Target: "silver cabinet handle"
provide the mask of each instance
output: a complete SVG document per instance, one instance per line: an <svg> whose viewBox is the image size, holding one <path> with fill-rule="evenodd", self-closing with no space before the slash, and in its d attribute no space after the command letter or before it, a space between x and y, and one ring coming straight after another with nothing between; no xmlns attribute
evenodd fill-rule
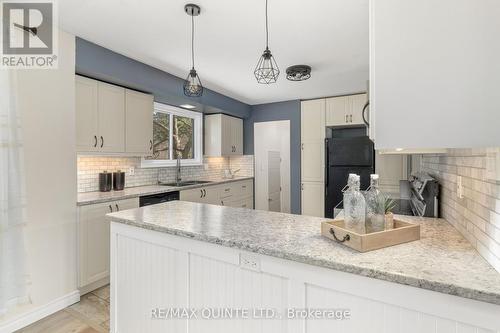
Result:
<svg viewBox="0 0 500 333"><path fill-rule="evenodd" d="M153 142L154 141L150 140L150 150L152 150L153 146Z"/></svg>
<svg viewBox="0 0 500 333"><path fill-rule="evenodd" d="M206 197L206 191L207 190L203 189L203 194L204 192L203 197Z"/></svg>
<svg viewBox="0 0 500 333"><path fill-rule="evenodd" d="M101 147L102 148L104 143L103 136L100 136L101 142L100 148Z"/></svg>
<svg viewBox="0 0 500 333"><path fill-rule="evenodd" d="M203 191L204 190L200 189L200 198L204 197L203 196Z"/></svg>
<svg viewBox="0 0 500 333"><path fill-rule="evenodd" d="M115 206L117 210L118 212L119 210L119 208L118 204L115 204Z"/></svg>
<svg viewBox="0 0 500 333"><path fill-rule="evenodd" d="M112 206L111 205L108 206L110 210L110 212L113 212Z"/></svg>
<svg viewBox="0 0 500 333"><path fill-rule="evenodd" d="M96 135L94 135L94 147L97 147L97 144L98 140Z"/></svg>
<svg viewBox="0 0 500 333"><path fill-rule="evenodd" d="M346 113L345 117L345 121L347 124L348 120L348 116Z"/></svg>
<svg viewBox="0 0 500 333"><path fill-rule="evenodd" d="M351 113L350 117L350 121L352 124L352 117L353 117Z"/></svg>

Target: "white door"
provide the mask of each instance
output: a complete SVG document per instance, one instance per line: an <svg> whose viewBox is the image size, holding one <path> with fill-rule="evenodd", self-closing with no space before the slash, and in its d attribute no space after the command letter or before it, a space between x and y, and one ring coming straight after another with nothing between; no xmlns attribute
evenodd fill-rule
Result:
<svg viewBox="0 0 500 333"><path fill-rule="evenodd" d="M98 113L97 98L98 94L97 81L87 78L79 76L76 76L75 83L76 124L76 141L77 151L89 152L99 150L98 145L99 134L98 123Z"/></svg>
<svg viewBox="0 0 500 333"><path fill-rule="evenodd" d="M351 115L349 119L351 125L364 125L364 123L362 115L363 108L366 103L367 99L367 95L365 94L356 94L358 95L354 95L348 96L350 105L350 113Z"/></svg>
<svg viewBox="0 0 500 333"><path fill-rule="evenodd" d="M325 102L324 98L319 100L315 100L302 102L301 111L301 182L310 181L323 182L324 176L324 154L325 124Z"/></svg>
<svg viewBox="0 0 500 333"><path fill-rule="evenodd" d="M281 177L280 170L281 159L279 151L268 151L268 164L267 168L268 174L268 210L270 211L281 212L281 185L280 181Z"/></svg>
<svg viewBox="0 0 500 333"><path fill-rule="evenodd" d="M221 115L221 146L222 144L221 150L222 156L234 155L233 149L233 145L232 140L233 140L232 131L232 121L231 117L225 115Z"/></svg>
<svg viewBox="0 0 500 333"><path fill-rule="evenodd" d="M126 89L125 94L125 135L126 153L135 153L143 155L148 155L152 153L153 141L153 112L154 108L153 103L153 96L151 95L138 92Z"/></svg>
<svg viewBox="0 0 500 333"><path fill-rule="evenodd" d="M281 188L281 195L279 199L280 211L290 213L290 121L280 121L260 122L254 124L254 143L255 165L255 209L266 210L270 209L269 200L269 187L274 188L279 186L275 183L268 183L278 181ZM279 173L273 180L269 179L268 160L269 156L269 152L278 152L281 159ZM270 198L277 202L278 199ZM277 170L273 173L277 174ZM273 161L270 165L273 166Z"/></svg>
<svg viewBox="0 0 500 333"><path fill-rule="evenodd" d="M326 126L344 126L348 123L347 114L347 110L348 102L346 96L340 97L334 97L326 99Z"/></svg>
<svg viewBox="0 0 500 333"><path fill-rule="evenodd" d="M180 191L180 200L184 201L195 202L203 202L204 200L204 193L203 188L198 188L194 189L184 190Z"/></svg>
<svg viewBox="0 0 500 333"><path fill-rule="evenodd" d="M99 119L98 123L99 127L99 143L100 151L107 152L125 152L125 89L117 86L101 82L98 82L98 103Z"/></svg>
<svg viewBox="0 0 500 333"><path fill-rule="evenodd" d="M324 193L325 189L323 183L313 182L302 182L301 203L302 215L305 215L323 217L324 215Z"/></svg>

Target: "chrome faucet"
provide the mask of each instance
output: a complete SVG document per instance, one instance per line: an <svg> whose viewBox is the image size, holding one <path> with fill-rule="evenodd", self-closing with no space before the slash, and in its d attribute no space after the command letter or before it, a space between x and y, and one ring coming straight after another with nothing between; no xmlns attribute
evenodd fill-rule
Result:
<svg viewBox="0 0 500 333"><path fill-rule="evenodd" d="M181 160L179 155L177 156L176 173L176 178L175 178L177 185L179 185L182 179L181 176Z"/></svg>

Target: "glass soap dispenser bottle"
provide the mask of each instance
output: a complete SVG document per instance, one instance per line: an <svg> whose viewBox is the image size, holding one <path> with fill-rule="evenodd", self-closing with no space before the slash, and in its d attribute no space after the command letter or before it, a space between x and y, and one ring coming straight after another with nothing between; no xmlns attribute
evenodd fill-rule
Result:
<svg viewBox="0 0 500 333"><path fill-rule="evenodd" d="M366 206L365 199L363 195L360 191L360 176L355 174L349 174L348 183L348 189L344 193L344 219L346 228L362 234L366 233L365 220Z"/></svg>
<svg viewBox="0 0 500 333"><path fill-rule="evenodd" d="M379 187L379 175L373 173L370 177L370 186L365 196L366 202L366 228L368 233L372 232L383 231L385 228L385 196L380 192Z"/></svg>

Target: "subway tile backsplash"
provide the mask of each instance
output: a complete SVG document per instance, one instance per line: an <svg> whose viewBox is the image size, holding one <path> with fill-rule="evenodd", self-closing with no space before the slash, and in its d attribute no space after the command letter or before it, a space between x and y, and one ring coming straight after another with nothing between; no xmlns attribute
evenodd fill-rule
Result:
<svg viewBox="0 0 500 333"><path fill-rule="evenodd" d="M489 148L485 149L451 149L444 155L423 155L421 162L422 170L437 178L441 185L441 214L446 220L457 228L473 245L477 250L496 270L500 272L500 148ZM461 176L464 189L462 198L457 197L457 176Z"/></svg>
<svg viewBox="0 0 500 333"><path fill-rule="evenodd" d="M126 172L125 187L131 187L157 184L158 180L164 182L170 182L175 180L175 167L157 168L141 168L141 158L137 157L119 157L78 155L77 159L77 170L78 192L85 192L98 191L98 173L105 171L111 172L119 170ZM224 174L224 170L230 168L231 170L240 169L236 176L253 176L253 155L243 155L245 156L223 157L212 157L204 158L202 166L183 166L181 176L184 179L218 179L222 178ZM134 169L134 175L129 175L128 171L132 166Z"/></svg>

